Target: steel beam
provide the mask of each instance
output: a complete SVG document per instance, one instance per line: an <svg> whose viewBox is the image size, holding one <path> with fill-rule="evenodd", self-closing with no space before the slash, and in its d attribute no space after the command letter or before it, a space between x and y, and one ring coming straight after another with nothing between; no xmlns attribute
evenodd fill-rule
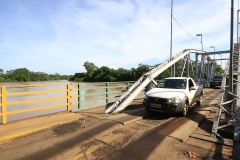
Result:
<svg viewBox="0 0 240 160"><path fill-rule="evenodd" d="M240 100L239 96L240 92L240 83L238 83L237 84L237 91L238 99L236 103L235 119L235 123L234 136L234 140L240 142ZM239 50L237 50L238 54L238 57L236 57L237 59L236 63L236 67L238 71L239 74L240 72L240 67L239 62L240 60L239 51L240 53L239 48L239 43L238 45L237 43L238 47L235 47ZM237 75L237 80L240 82L240 74Z"/></svg>
<svg viewBox="0 0 240 160"><path fill-rule="evenodd" d="M208 59L207 62L207 87L211 86L210 85L210 73L209 75L210 69L210 63Z"/></svg>
<svg viewBox="0 0 240 160"><path fill-rule="evenodd" d="M198 53L196 53L195 61L196 65L195 63L196 67L195 76L195 80L197 83L198 79Z"/></svg>
<svg viewBox="0 0 240 160"><path fill-rule="evenodd" d="M186 77L189 77L189 55L187 55L186 58Z"/></svg>
<svg viewBox="0 0 240 160"><path fill-rule="evenodd" d="M224 58L220 59L214 59L215 61L220 60L229 60L229 58Z"/></svg>
<svg viewBox="0 0 240 160"><path fill-rule="evenodd" d="M207 55L221 54L231 53L230 52L230 50L226 50L224 51L209 52L204 53Z"/></svg>
<svg viewBox="0 0 240 160"><path fill-rule="evenodd" d="M240 63L239 50L239 44L234 44L233 48L232 61L232 66L229 65L231 64L230 57L224 72L224 77L222 83L220 96L219 97L218 106L215 117L212 130L212 136L214 137L218 136L220 138L224 139L224 137L218 133L218 130L221 129L225 128L229 126L234 126L234 130L230 130L234 135L234 144L238 144L240 141L240 96L239 98L240 90L240 68L239 61ZM233 79L232 79L234 83L232 83L233 88L232 90L228 89L231 87L230 79L231 77L230 72L233 72L234 69ZM234 149L233 154L234 155L239 152L239 149ZM225 116L221 115L223 110L224 112L225 110Z"/></svg>

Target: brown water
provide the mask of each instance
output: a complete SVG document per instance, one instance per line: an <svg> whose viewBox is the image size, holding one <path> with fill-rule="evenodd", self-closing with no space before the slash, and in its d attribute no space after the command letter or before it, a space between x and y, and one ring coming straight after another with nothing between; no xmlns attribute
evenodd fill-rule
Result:
<svg viewBox="0 0 240 160"><path fill-rule="evenodd" d="M28 103L12 105L7 105L7 112L11 111L20 110L39 107L54 105L59 104L65 104L61 107L53 108L35 111L26 112L22 113L15 114L11 114L7 116L7 122L38 116L43 115L59 112L67 110L67 98L62 99L54 100L40 102ZM0 83L0 86L7 86L7 93L22 92L30 92L52 90L66 90L69 83L72 89L78 89L78 83L70 82L66 80L61 80L59 81L55 81L33 82L22 82L4 83ZM81 83L82 90L81 91L81 97L82 101L88 100L90 102L82 102L81 109L85 109L90 107L106 105L106 92L105 83ZM52 92L54 93L48 92L50 93L39 94L35 94L16 96L7 96L7 102L16 102L28 100L33 100L45 98L50 98L62 96L67 96L67 92ZM110 96L109 103L114 102L125 92L120 92L126 89L125 82L120 83L114 83L110 85L121 87L119 88L111 88L110 86L109 93L109 98ZM78 104L71 104L71 110L74 111L78 110ZM78 91L71 91L70 96L78 96ZM78 102L78 98L71 98L70 102ZM1 116L0 117L0 123L2 123ZM39 85L48 85L46 86L37 86ZM118 91L118 93L114 92ZM1 97L0 102L1 104Z"/></svg>
<svg viewBox="0 0 240 160"><path fill-rule="evenodd" d="M0 83L0 86L5 86L7 87L6 92L8 93L21 92L30 92L48 90L57 90L66 89L68 83L69 84L70 83L72 88L76 87L77 83L71 83L69 81L65 80L61 80L59 81L55 81L33 82L22 82L4 83ZM67 110L67 106L65 105L62 107L60 107L28 112L21 113L8 115L7 118L7 122L8 122L21 119L43 115ZM30 103L11 105L7 105L7 112L17 110L40 107L45 106L67 103L67 99L66 98L64 99L47 101ZM17 96L7 96L6 102L14 102L18 101L31 100L44 98L48 98L61 96L65 96L68 94L65 92L58 92L52 93L48 92L50 93L38 94L25 95ZM73 110L77 110L77 105L71 105L71 109ZM77 94L76 90L75 92L71 92L71 95ZM49 85L47 86L36 86L39 84L44 85ZM25 86L17 86L15 85L27 85ZM70 100L77 101L76 97L75 99ZM55 85L57 84L58 86Z"/></svg>

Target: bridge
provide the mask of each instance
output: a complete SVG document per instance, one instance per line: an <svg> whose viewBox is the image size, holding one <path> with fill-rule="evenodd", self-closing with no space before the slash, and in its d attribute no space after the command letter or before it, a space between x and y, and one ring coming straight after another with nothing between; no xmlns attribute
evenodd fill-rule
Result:
<svg viewBox="0 0 240 160"><path fill-rule="evenodd" d="M233 66L228 63L225 69L222 86L217 89L209 89L212 76L216 74L214 63L215 59L211 59L210 55L215 54L222 54L229 53L229 51L213 52L207 52L191 49L184 50L165 62L155 67L141 77L135 82L113 83L98 83L91 87L87 84L27 85L17 86L0 86L1 90L1 113L0 111L1 121L0 132L3 131L3 135L0 139L3 142L0 148L5 152L4 156L11 158L10 151L20 152L16 148L15 142L27 142L34 141L34 139L29 140L17 137L57 125L61 121L71 126L75 125L75 129L79 128L77 120L83 122L83 129L79 132L75 132L65 137L64 143L58 138L53 138L55 143L59 143L61 147L53 146L50 144L42 143L46 145L28 152L24 150L25 155L18 155L26 159L36 159L42 156L47 159L51 157L51 153L58 153L54 159L61 159L61 156L71 157L63 154L67 146L76 146L76 143L81 143L81 147L90 147L92 151L101 152L97 149L110 144L118 150L115 143L127 146L125 152L129 150L136 154L130 147L136 147L140 151L144 150L140 146L145 144L153 150L159 147L159 151L163 150L164 146L159 145L167 136L187 143L192 146L198 142L196 138L209 143L220 143L222 147L208 148L210 150L221 152L222 155L226 156L239 158L239 151L240 128L239 85L239 45L234 43L233 62ZM145 91L151 89L157 82L153 79L180 60L184 60L180 71L177 76L184 76L188 77L193 74L195 81L204 83L204 104L202 107L194 106L188 117L183 118L154 113L149 115L142 110L142 98ZM41 114L63 111L65 110L70 113L79 113L77 114L53 114L47 119L41 116L35 121L31 119L33 126L26 124L29 119L26 119L8 123L8 118L11 119L10 115L17 115L23 113L31 113L37 111L59 108L65 108L67 109L47 111ZM209 132L209 123L204 135L200 136L197 132L202 129L200 122L204 121L208 116L212 117L212 125ZM101 140L104 144L96 144L94 149L94 145L89 144L83 140L94 138L95 136L95 141L90 143L96 143L96 135L92 132L101 133ZM37 86L41 88L50 87L47 89L42 89L39 91L19 91L23 88L35 88ZM147 130L151 130L151 135L149 139L150 143L145 142L143 138ZM72 158L76 159L87 156L87 153L73 153ZM136 128L144 128L144 133L131 130L127 127L122 127L128 125ZM15 96L20 97L25 95L30 96L30 99L21 98L15 102L10 98ZM44 140L44 136L37 132L32 137ZM35 99L31 99L31 95L41 95L45 94L48 96ZM42 106L36 105L40 102L47 102L45 101L57 102ZM129 141L129 137L133 137L138 141L132 145ZM153 158L160 155L154 152L146 155ZM14 149L4 150L7 146L3 144L12 145ZM195 64L190 59L191 54L195 54ZM21 130L24 123L29 130ZM124 144L123 143L126 135L128 138L128 143ZM19 133L10 133L15 127ZM55 97L47 95L51 93L58 93ZM164 137L157 137L152 133L157 133ZM123 134L122 129L129 133L129 135ZM61 132L55 126L55 133ZM109 133L113 138L107 139ZM134 134L141 135L137 139ZM42 132L47 135L49 130ZM172 139L168 142L175 143ZM91 126L84 126L84 123ZM117 141L118 137L122 142ZM190 65L195 65L195 69ZM18 88L13 91L13 87ZM28 104L29 108L24 108ZM13 116L11 120L16 120ZM61 131L64 127L59 127ZM96 90L101 93L93 92ZM40 115L35 113L31 115ZM115 129L120 127L121 130ZM41 154L48 153L44 156ZM16 154L11 155L16 157ZM201 56L200 60L197 58ZM120 156L113 154L117 157ZM232 79L234 83L231 83Z"/></svg>

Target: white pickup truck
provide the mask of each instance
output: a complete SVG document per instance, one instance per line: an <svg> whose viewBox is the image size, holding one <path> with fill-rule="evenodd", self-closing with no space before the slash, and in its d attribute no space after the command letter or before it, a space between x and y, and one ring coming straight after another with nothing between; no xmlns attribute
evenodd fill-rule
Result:
<svg viewBox="0 0 240 160"><path fill-rule="evenodd" d="M161 80L157 85L157 86L149 91L145 94L143 103L147 111L151 110L152 111L164 112L169 113L181 113L182 116L186 116L188 111L189 107L195 103L197 103L197 105L201 105L202 101L203 93L203 86L204 85L200 84L199 85L194 82L192 78L182 77L169 77L171 78L166 78Z"/></svg>

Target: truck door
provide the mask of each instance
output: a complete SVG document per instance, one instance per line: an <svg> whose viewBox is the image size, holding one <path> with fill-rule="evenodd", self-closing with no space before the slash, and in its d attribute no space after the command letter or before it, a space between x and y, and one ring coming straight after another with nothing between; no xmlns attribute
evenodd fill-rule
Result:
<svg viewBox="0 0 240 160"><path fill-rule="evenodd" d="M192 80L190 78L188 81L189 89L188 87L189 91L189 104L195 103L193 102L194 100L194 96L196 92L196 90L190 90L191 87L195 86Z"/></svg>

